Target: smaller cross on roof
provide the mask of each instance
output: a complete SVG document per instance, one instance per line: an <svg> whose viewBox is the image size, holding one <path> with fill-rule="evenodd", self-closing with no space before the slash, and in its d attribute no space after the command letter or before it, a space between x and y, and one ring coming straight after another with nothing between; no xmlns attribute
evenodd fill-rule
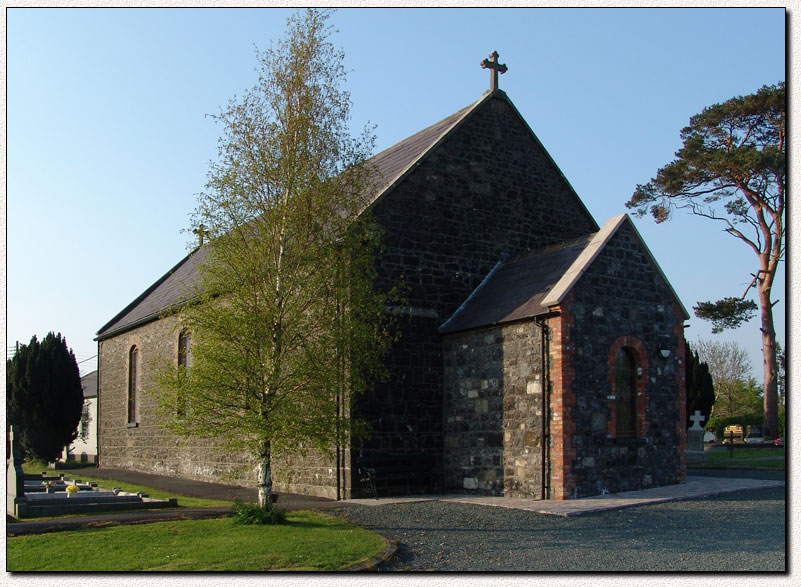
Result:
<svg viewBox="0 0 801 587"><path fill-rule="evenodd" d="M483 69L490 69L491 77L490 90L494 90L498 89L498 73L505 73L508 69L506 65L498 63L498 59L499 55L495 50L489 55L489 59L482 60L480 64Z"/></svg>

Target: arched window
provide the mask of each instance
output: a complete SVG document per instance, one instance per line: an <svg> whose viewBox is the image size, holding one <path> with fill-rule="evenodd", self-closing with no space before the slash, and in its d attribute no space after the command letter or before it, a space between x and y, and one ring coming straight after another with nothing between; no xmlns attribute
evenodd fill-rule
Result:
<svg viewBox="0 0 801 587"><path fill-rule="evenodd" d="M178 365L187 368L191 366L191 334L187 331L182 331L178 340Z"/></svg>
<svg viewBox="0 0 801 587"><path fill-rule="evenodd" d="M179 368L188 369L191 365L191 333L185 330L179 334L178 343L178 364ZM176 399L176 414L179 418L186 416L186 399L181 392Z"/></svg>
<svg viewBox="0 0 801 587"><path fill-rule="evenodd" d="M138 361L138 350L136 346L132 346L129 352L128 392L127 411L127 420L128 424L136 424L137 420L137 405L138 383L139 376L138 375L139 368Z"/></svg>
<svg viewBox="0 0 801 587"><path fill-rule="evenodd" d="M627 436L636 436L637 427L637 369L636 360L631 349L622 346L616 353L614 367L615 371L614 380L615 408L615 427L616 435L620 437Z"/></svg>

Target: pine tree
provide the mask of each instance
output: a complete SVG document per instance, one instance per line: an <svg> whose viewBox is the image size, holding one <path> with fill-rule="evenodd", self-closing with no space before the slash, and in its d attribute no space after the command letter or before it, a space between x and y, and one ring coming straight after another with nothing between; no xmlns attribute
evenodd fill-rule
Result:
<svg viewBox="0 0 801 587"><path fill-rule="evenodd" d="M739 298L729 297L716 301L699 302L694 308L697 317L712 321L713 334L727 328L735 328L749 320L759 308L763 356L763 407L766 437L775 438L778 432L777 346L773 314L772 285L785 255L786 153L786 90L784 81L772 86L765 86L749 96L739 96L707 108L690 119L690 124L681 131L683 146L676 154L676 159L659 170L655 178L645 185L639 185L626 205L640 216L650 212L658 224L669 220L674 210L683 209L695 215L720 223L724 230L754 252L758 265L747 288ZM752 287L756 289L757 302L745 298Z"/></svg>
<svg viewBox="0 0 801 587"><path fill-rule="evenodd" d="M83 395L79 370L74 354L60 334L55 335L51 332L40 343L34 335L28 345L22 345L12 358L7 361L7 423L19 427L20 447L24 456L46 461L52 461L59 457L63 448L71 443L77 436L83 405Z"/></svg>

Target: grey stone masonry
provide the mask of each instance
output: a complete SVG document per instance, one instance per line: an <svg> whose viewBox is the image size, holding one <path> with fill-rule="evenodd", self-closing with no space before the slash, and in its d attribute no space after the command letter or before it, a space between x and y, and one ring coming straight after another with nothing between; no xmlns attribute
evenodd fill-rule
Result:
<svg viewBox="0 0 801 587"><path fill-rule="evenodd" d="M378 263L379 284L386 289L403 283L409 307L416 315L401 321L401 339L387 359L389 379L358 400L354 412L372 426L371 437L353 449L367 452L384 451L433 453L441 460L443 448L442 422L443 384L442 339L435 330L459 307L503 256L540 248L594 232L598 228L573 190L503 92L498 92L480 105L414 168L401 183L377 200L371 213L382 228L384 251Z"/></svg>
<svg viewBox="0 0 801 587"><path fill-rule="evenodd" d="M606 491L615 493L680 482L680 465L681 439L679 431L679 378L684 369L675 350L683 347L682 317L676 309L673 294L628 225L624 225L613 236L574 288L570 312L573 322L571 336L574 345L572 390L577 401L570 415L576 427L572 442L577 454L571 468L576 480L575 496L597 495ZM637 373L637 380L645 382L644 433L632 438L616 438L610 427L615 396L610 379L613 357L608 357L613 344L622 335L633 337L641 341L647 354L647 366ZM663 358L657 350L661 347L674 349L669 358Z"/></svg>
<svg viewBox="0 0 801 587"><path fill-rule="evenodd" d="M543 380L541 369L541 332L534 320L502 327L487 328L446 336L444 346L445 379L444 384L444 430L445 454L443 472L446 489L461 490L476 494L536 498L541 498Z"/></svg>
<svg viewBox="0 0 801 587"><path fill-rule="evenodd" d="M125 469L205 481L223 482L241 486L256 486L256 463L245 453L226 450L222 444L209 439L182 439L168 433L158 419L155 399L150 391L155 384L155 373L160 361L177 360L179 323L175 317L166 317L100 342L99 368L101 375L99 382L99 467ZM336 457L311 449L305 458L295 455L277 455L273 460L275 482L274 490L332 498L336 497ZM127 356L133 344L139 349L140 373L137 421L134 426L127 423ZM345 480L346 496L350 496L349 469L340 473Z"/></svg>

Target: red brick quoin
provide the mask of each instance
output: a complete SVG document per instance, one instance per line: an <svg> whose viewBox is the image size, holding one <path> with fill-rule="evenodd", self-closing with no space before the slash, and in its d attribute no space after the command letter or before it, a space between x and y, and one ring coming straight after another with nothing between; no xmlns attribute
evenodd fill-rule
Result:
<svg viewBox="0 0 801 587"><path fill-rule="evenodd" d="M648 365L647 352L645 346L640 339L630 335L624 335L616 339L611 345L607 362L607 379L613 393L608 396L609 418L607 424L607 431L612 437L616 437L616 415L614 390L615 374L615 359L619 350L624 347L630 349L634 355L638 371L636 379L636 422L635 429L637 438L645 438L649 430L649 424L646 418L647 399L646 390L648 379Z"/></svg>
<svg viewBox="0 0 801 587"><path fill-rule="evenodd" d="M550 498L557 500L570 499L576 482L572 469L577 454L572 440L576 430L572 412L577 400L572 390L572 384L575 378L575 371L572 365L573 343L570 334L573 321L569 311L569 301L573 296L568 294L568 298L559 309L560 314L549 321L551 338L549 344L550 374L551 384L550 407L551 418L550 427L552 442L550 453Z"/></svg>

